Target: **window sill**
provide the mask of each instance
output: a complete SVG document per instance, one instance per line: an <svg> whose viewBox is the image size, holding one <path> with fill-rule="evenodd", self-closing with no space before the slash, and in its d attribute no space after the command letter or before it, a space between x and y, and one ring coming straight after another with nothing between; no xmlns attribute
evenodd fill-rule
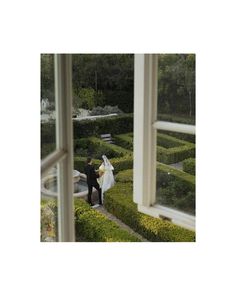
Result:
<svg viewBox="0 0 236 295"><path fill-rule="evenodd" d="M140 205L138 205L138 210L141 212L154 217L163 219L170 220L172 223L185 228L191 230L195 231L195 217L185 213L172 209L159 205L155 204L155 205L148 207Z"/></svg>

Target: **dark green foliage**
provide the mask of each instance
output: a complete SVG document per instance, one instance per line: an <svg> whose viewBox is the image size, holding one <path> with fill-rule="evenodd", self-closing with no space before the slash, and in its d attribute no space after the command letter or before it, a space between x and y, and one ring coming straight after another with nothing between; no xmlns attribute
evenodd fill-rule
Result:
<svg viewBox="0 0 236 295"><path fill-rule="evenodd" d="M195 125L195 116L190 117L185 115L175 115L171 113L171 114L158 113L158 120L162 121L166 121L171 122L180 123L192 125Z"/></svg>
<svg viewBox="0 0 236 295"><path fill-rule="evenodd" d="M157 138L157 145L158 143L157 152L157 160L166 164L176 163L182 161L187 158L191 157L195 157L195 145L192 143L178 139L168 135L164 134L158 133Z"/></svg>
<svg viewBox="0 0 236 295"><path fill-rule="evenodd" d="M48 98L50 102L54 102L55 101L54 86L54 58L53 54L41 54L41 99L44 98Z"/></svg>
<svg viewBox="0 0 236 295"><path fill-rule="evenodd" d="M119 109L117 105L115 106L114 106L107 105L103 107L99 106L96 107L92 109L92 111L90 113L91 116L101 115L116 114L122 114L123 112Z"/></svg>
<svg viewBox="0 0 236 295"><path fill-rule="evenodd" d="M115 144L116 144L123 147L124 148L128 149L133 150L133 137L130 136L130 133L123 134L115 135L114 138Z"/></svg>
<svg viewBox="0 0 236 295"><path fill-rule="evenodd" d="M92 88L97 92L102 92L103 94L102 100L97 104L97 98L94 99L94 104L101 106L108 105L117 105L123 111L128 113L133 111L133 88L134 66L134 58L132 54L75 54L73 57L73 89L74 95L78 95L81 88Z"/></svg>
<svg viewBox="0 0 236 295"><path fill-rule="evenodd" d="M183 170L188 173L194 175L195 175L195 159L193 158L187 158L189 159L185 159L183 162Z"/></svg>
<svg viewBox="0 0 236 295"><path fill-rule="evenodd" d="M104 92L105 100L105 104L113 106L118 105L119 109L126 113L132 113L133 111L133 105L134 97L133 88L133 84L132 87L131 86L130 90L105 90Z"/></svg>
<svg viewBox="0 0 236 295"><path fill-rule="evenodd" d="M116 223L110 220L105 216L99 212L93 209L83 200L78 200L78 198L75 202L75 219L76 237L76 241L93 242L140 242L140 239L139 239L125 230L120 228Z"/></svg>
<svg viewBox="0 0 236 295"><path fill-rule="evenodd" d="M43 159L56 149L56 144L54 143L44 143L46 144L42 144L41 147L41 159Z"/></svg>
<svg viewBox="0 0 236 295"><path fill-rule="evenodd" d="M168 165L162 164L164 163L157 162L157 176L158 174L157 180L158 184L161 183L167 183L172 180L174 181L178 181L180 185L184 186L187 190L191 191L195 191L195 178L194 176L180 170L174 168Z"/></svg>
<svg viewBox="0 0 236 295"><path fill-rule="evenodd" d="M133 159L132 155L126 155L126 156L119 158L114 158L110 159L110 161L114 168L114 172L115 174L119 172L120 171L133 168ZM83 173L84 172L84 168L86 164L86 157L75 156L74 159L74 169L75 169ZM101 164L101 160L99 159L93 159L93 163L96 169L98 169Z"/></svg>
<svg viewBox="0 0 236 295"><path fill-rule="evenodd" d="M162 130L161 133L164 134L169 135L176 138L189 142L196 144L195 143L195 135L182 133L167 131Z"/></svg>
<svg viewBox="0 0 236 295"><path fill-rule="evenodd" d="M95 137L90 137L88 138L82 138L74 141L74 147L75 155L84 156L84 157L89 156L93 157L91 158L101 159L104 154L109 158L120 157L131 154L132 152L121 147L116 145L107 143L100 139Z"/></svg>
<svg viewBox="0 0 236 295"><path fill-rule="evenodd" d="M195 212L195 177L189 174L161 163L157 163L157 191L158 203L192 214L196 213ZM121 171L116 176L116 182L133 182L133 170L129 170Z"/></svg>
<svg viewBox="0 0 236 295"><path fill-rule="evenodd" d="M181 114L186 115L190 117L194 116L195 112L195 54L160 54L158 57L158 109L160 113L171 114Z"/></svg>
<svg viewBox="0 0 236 295"><path fill-rule="evenodd" d="M182 171L161 163L157 163L157 194L158 202L163 205L177 209L191 214L195 214L195 178L194 176Z"/></svg>
<svg viewBox="0 0 236 295"><path fill-rule="evenodd" d="M108 133L112 135L128 132L132 132L133 130L133 114L126 114L122 115L102 118L99 118L95 120L89 120L75 121L73 122L74 130L74 139L82 138L83 137L96 136L100 137L101 134L106 134Z"/></svg>
<svg viewBox="0 0 236 295"><path fill-rule="evenodd" d="M75 156L74 159L74 169L79 171L83 173L84 173L84 168L86 164L87 157L85 157ZM101 164L102 161L98 159L93 159L93 164L95 167L95 169L98 169Z"/></svg>
<svg viewBox="0 0 236 295"><path fill-rule="evenodd" d="M125 183L127 182L132 183L133 181L133 171L132 169L128 169L126 170L120 171L116 176L115 180L117 181L115 182L120 182Z"/></svg>
<svg viewBox="0 0 236 295"><path fill-rule="evenodd" d="M187 158L196 156L195 155L195 145L192 143L161 133L158 132L157 137L157 145L158 143L157 152L157 160L164 163L168 164L175 163L179 162ZM116 144L128 149L132 150L133 148L133 139L130 133L125 133L127 134L123 134L115 135L114 138Z"/></svg>
<svg viewBox="0 0 236 295"><path fill-rule="evenodd" d="M114 172L115 174L119 172L120 171L133 168L133 155L127 155L121 158L117 158L111 159L110 160L114 168Z"/></svg>
<svg viewBox="0 0 236 295"><path fill-rule="evenodd" d="M95 136L100 137L101 134L106 134L108 133L112 135L128 132L133 132L133 114L124 114L122 115L113 116L111 117L99 118L95 120L91 120L73 121L74 140L79 139L84 137ZM55 136L55 122L50 122L46 123L41 123L41 143L52 143L56 141Z"/></svg>
<svg viewBox="0 0 236 295"><path fill-rule="evenodd" d="M191 242L195 241L195 233L189 230L182 228L171 223L170 222L161 220L161 219L152 217L142 213L138 212L136 204L132 200L132 183L128 182L128 183L117 182L116 186L115 186L110 190L106 193L104 204L107 210L128 225L134 230L150 241L167 242Z"/></svg>
<svg viewBox="0 0 236 295"><path fill-rule="evenodd" d="M41 145L44 145L46 143L55 143L56 141L56 127L55 122L44 122L46 123L41 123Z"/></svg>

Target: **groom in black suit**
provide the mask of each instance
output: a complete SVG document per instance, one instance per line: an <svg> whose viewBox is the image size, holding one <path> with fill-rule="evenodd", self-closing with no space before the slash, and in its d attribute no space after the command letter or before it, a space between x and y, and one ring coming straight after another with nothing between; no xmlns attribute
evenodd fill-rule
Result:
<svg viewBox="0 0 236 295"><path fill-rule="evenodd" d="M97 178L99 178L99 176L96 172L94 167L92 163L92 159L90 158L91 157L87 158L87 164L84 169L87 177L88 193L88 202L92 207L93 205L91 198L92 192L92 188L95 187L95 188L98 192L99 196L99 204L102 205L102 201L101 190L97 181Z"/></svg>

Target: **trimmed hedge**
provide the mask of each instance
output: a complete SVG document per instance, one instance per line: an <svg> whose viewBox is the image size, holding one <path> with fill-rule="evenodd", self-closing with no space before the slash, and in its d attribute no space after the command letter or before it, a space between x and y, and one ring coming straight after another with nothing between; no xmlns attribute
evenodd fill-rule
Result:
<svg viewBox="0 0 236 295"><path fill-rule="evenodd" d="M115 186L107 192L104 200L104 204L107 210L125 223L129 226L134 230L150 241L161 242L191 242L195 241L195 233L189 230L182 228L167 221L152 217L142 213L138 212L136 204L132 200L132 182L124 183L118 182Z"/></svg>
<svg viewBox="0 0 236 295"><path fill-rule="evenodd" d="M133 150L133 137L130 136L130 133L123 134L115 135L114 138L115 144L116 144L124 148L128 149Z"/></svg>
<svg viewBox="0 0 236 295"><path fill-rule="evenodd" d="M88 138L84 138L78 139L74 141L74 147L75 155L77 154L81 156L87 156L89 155L94 158L101 158L104 153L108 158L121 157L125 155L129 155L133 153L132 152L119 146L112 144L110 144L98 138L94 137L90 137Z"/></svg>
<svg viewBox="0 0 236 295"><path fill-rule="evenodd" d="M163 183L167 183L171 180L176 180L181 184L187 189L191 191L195 191L195 178L194 176L175 168L168 165L162 164L164 163L157 162L157 182ZM127 169L127 170L119 172L116 176L116 181L121 182L133 182L133 170L131 169Z"/></svg>
<svg viewBox="0 0 236 295"><path fill-rule="evenodd" d="M176 179L183 185L188 189L192 191L195 191L195 178L194 176L175 168L165 164L157 162L157 172L159 176L157 180L158 181L166 182L166 183L172 179Z"/></svg>
<svg viewBox="0 0 236 295"><path fill-rule="evenodd" d="M101 118L94 120L88 119L90 120L75 121L73 122L74 132L74 139L91 136L99 136L102 134L110 133L111 135L123 133L128 132L132 132L133 130L133 114L122 114L124 115L119 115L111 117Z"/></svg>
<svg viewBox="0 0 236 295"><path fill-rule="evenodd" d="M191 214L195 214L195 177L189 174L182 171L161 163L157 163L157 185L158 193L157 195L159 203L166 206L187 212ZM133 182L133 170L129 169L129 170L119 172L116 176L116 182Z"/></svg>
<svg viewBox="0 0 236 295"><path fill-rule="evenodd" d="M178 132L174 132L161 130L161 134L166 134L171 136L185 141L190 142L195 144L195 135L182 133Z"/></svg>
<svg viewBox="0 0 236 295"><path fill-rule="evenodd" d="M167 114L158 114L158 120L172 122L187 124L189 124L194 125L195 123L195 116L191 117L189 117L182 115L184 116L179 115Z"/></svg>
<svg viewBox="0 0 236 295"><path fill-rule="evenodd" d="M78 200L78 198L75 202L75 219L76 237L76 241L103 242L140 242L141 240L120 227L114 222L110 220L105 216L101 213L93 209L83 200Z"/></svg>
<svg viewBox="0 0 236 295"><path fill-rule="evenodd" d="M195 157L195 145L192 143L178 139L168 135L164 134L158 134L157 137L157 141L158 145L157 150L157 160L166 164L170 164L175 163L182 161L187 158L194 157Z"/></svg>
<svg viewBox="0 0 236 295"><path fill-rule="evenodd" d="M77 121L73 120L73 125L74 139L78 139L83 137L98 136L98 137L102 134L109 133L113 135L123 133L129 132L133 132L133 114L123 114L121 115L113 116L111 117L99 118L91 120L92 119ZM55 122L46 122L41 124L41 141L44 143L51 143L56 142L55 131Z"/></svg>
<svg viewBox="0 0 236 295"><path fill-rule="evenodd" d="M175 163L182 161L187 158L191 157L195 157L195 146L194 144L165 134L159 133L157 135L157 160L166 164L170 164ZM133 138L132 138L130 133L125 133L127 134L121 134L114 136L115 142L117 144L124 148L133 150Z"/></svg>
<svg viewBox="0 0 236 295"><path fill-rule="evenodd" d="M129 169L133 168L133 156L131 155L126 155L126 156L119 158L114 158L110 159L110 161L114 168L114 172L115 174L119 172L120 171ZM86 164L86 157L75 156L74 159L74 169L78 170L83 173L84 172L84 168ZM95 165L96 169L100 166L102 161L99 159L93 159L93 164Z"/></svg>
<svg viewBox="0 0 236 295"><path fill-rule="evenodd" d="M185 159L183 162L183 170L188 173L192 175L195 175L195 159L193 158L188 158L190 159Z"/></svg>

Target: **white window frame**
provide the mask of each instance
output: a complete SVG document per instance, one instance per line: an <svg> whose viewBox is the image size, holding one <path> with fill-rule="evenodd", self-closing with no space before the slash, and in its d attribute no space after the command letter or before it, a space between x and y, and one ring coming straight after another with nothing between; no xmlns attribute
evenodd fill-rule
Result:
<svg viewBox="0 0 236 295"><path fill-rule="evenodd" d="M134 183L133 198L134 202L138 204L138 210L146 214L156 217L169 219L173 223L192 230L195 230L195 217L185 213L163 206L156 204L156 143L157 129L160 130L179 132L190 134L195 134L195 126L191 125L161 121L157 121L157 104L158 58L158 54L135 54L134 88L134 166Z"/></svg>
<svg viewBox="0 0 236 295"><path fill-rule="evenodd" d="M58 191L58 241L63 242L71 242L75 241L74 209L73 196L73 136L72 113L72 58L71 54L54 54L55 93L56 129L56 150L50 154L44 159L41 162L41 174L42 176L51 168L57 165Z"/></svg>

